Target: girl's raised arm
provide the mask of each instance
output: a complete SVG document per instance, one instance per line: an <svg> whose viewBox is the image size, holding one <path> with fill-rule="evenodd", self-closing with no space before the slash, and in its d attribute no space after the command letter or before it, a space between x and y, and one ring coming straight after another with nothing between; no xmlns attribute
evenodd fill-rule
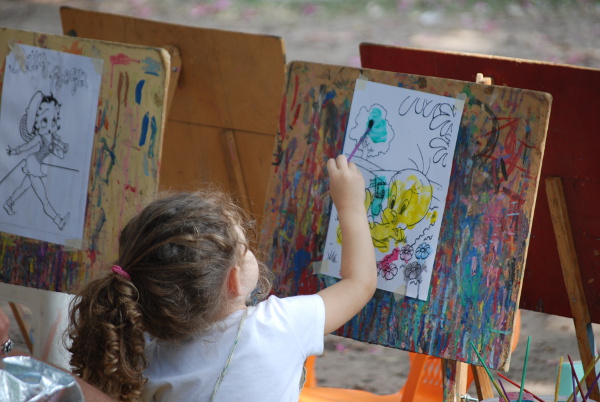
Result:
<svg viewBox="0 0 600 402"><path fill-rule="evenodd" d="M377 276L375 254L364 204L365 194L364 179L362 174L354 163L348 161L343 154L334 159L330 159L327 163L327 167L330 179L330 193L337 210L341 228L342 238L341 280L335 284L322 290L318 293L324 301L326 314L324 334L328 334L343 325L362 309L371 298L376 288Z"/></svg>

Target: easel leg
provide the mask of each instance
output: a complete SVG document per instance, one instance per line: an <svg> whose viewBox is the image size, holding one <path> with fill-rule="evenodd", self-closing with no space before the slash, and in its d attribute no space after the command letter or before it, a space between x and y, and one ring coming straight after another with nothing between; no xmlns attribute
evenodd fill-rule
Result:
<svg viewBox="0 0 600 402"><path fill-rule="evenodd" d="M22 335L30 353L33 353L33 345L29 336L29 334L24 322L21 316L21 312L20 311L14 302L9 302L9 305L20 329Z"/></svg>
<svg viewBox="0 0 600 402"><path fill-rule="evenodd" d="M240 204L246 211L250 211L249 196L246 188L240 160L233 130L224 129L221 134L221 139L224 152L226 156L226 160L229 160L229 166L227 171L232 188L235 188L238 198Z"/></svg>
<svg viewBox="0 0 600 402"><path fill-rule="evenodd" d="M595 346L588 306L586 300L581 277L569 219L561 179L557 177L548 177L545 181L548 200L553 225L564 279L572 312L581 359L584 367L588 367L592 363L595 352ZM596 386L590 395L590 399L600 400L600 393ZM586 377L587 387L591 386L596 376L595 371Z"/></svg>
<svg viewBox="0 0 600 402"><path fill-rule="evenodd" d="M444 392L443 393L444 402L461 402L460 396L466 394L467 388L467 384L468 364L452 360L442 359L443 387Z"/></svg>
<svg viewBox="0 0 600 402"><path fill-rule="evenodd" d="M474 381L476 385L477 397L481 400L490 398L494 397L493 393L492 384L483 367L472 365L471 367L474 377Z"/></svg>
<svg viewBox="0 0 600 402"><path fill-rule="evenodd" d="M171 69L169 77L168 88L166 114L168 116L172 103L177 86L182 64L181 55L179 50L177 47L170 45L166 45L162 47L164 47L169 53L171 57Z"/></svg>

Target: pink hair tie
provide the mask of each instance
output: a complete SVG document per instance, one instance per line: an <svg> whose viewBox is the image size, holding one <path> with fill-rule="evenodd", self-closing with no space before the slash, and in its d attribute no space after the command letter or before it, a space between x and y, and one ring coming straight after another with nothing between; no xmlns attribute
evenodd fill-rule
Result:
<svg viewBox="0 0 600 402"><path fill-rule="evenodd" d="M130 275L126 272L119 266L118 265L114 265L111 269L113 270L111 271L129 280L131 279Z"/></svg>

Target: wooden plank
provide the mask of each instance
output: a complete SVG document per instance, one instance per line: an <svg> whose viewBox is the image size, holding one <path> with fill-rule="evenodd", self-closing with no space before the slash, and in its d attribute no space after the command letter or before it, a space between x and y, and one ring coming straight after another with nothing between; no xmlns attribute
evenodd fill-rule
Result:
<svg viewBox="0 0 600 402"><path fill-rule="evenodd" d="M73 36L158 47L169 45L177 47L181 55L182 65L177 92L169 118L173 120L274 135L278 111L283 87L285 60L282 39L275 36L253 34L179 25L126 16L65 7L60 8L63 33Z"/></svg>
<svg viewBox="0 0 600 402"><path fill-rule="evenodd" d="M164 137L163 152L161 161L160 186L162 190L174 189L172 190L192 191L199 186L209 183L216 184L224 190L239 195L240 187L236 184L232 185L229 174L232 168L232 160L222 150L221 134L223 130L217 127L202 126L190 123L167 121L166 130L169 134ZM237 130L234 134L241 172L237 173L243 176L243 186L246 190L249 211L258 218L262 215L274 140L272 136Z"/></svg>
<svg viewBox="0 0 600 402"><path fill-rule="evenodd" d="M577 254L572 234L567 205L564 196L562 183L560 177L549 177L545 179L546 189L558 252L560 259L569 302L572 312L580 355L584 367L588 367L593 361L596 350L591 321L581 278ZM586 377L586 382L589 389L592 385L596 376L595 371ZM600 395L596 386L591 395L591 399L598 400Z"/></svg>
<svg viewBox="0 0 600 402"><path fill-rule="evenodd" d="M76 36L152 46L172 46L178 49L182 62L176 90L169 111L166 140L161 163L161 188L191 189L195 186L207 182L216 183L235 194L241 200L247 197L249 212L257 216L262 214L269 170L270 158L274 143L284 80L285 60L283 40L279 37L186 26L105 13L61 7L61 16L64 32ZM210 137L223 129L234 130L244 181L232 187L226 170L238 162L231 160L223 161L221 145L216 137ZM202 138L190 138L193 132ZM244 186L249 196L241 193ZM185 142L175 144L179 139Z"/></svg>
<svg viewBox="0 0 600 402"><path fill-rule="evenodd" d="M600 267L600 208L590 208L600 197L600 170L597 165L600 152L600 138L597 134L597 129L600 125L600 114L584 112L592 105L597 104L597 95L600 91L600 70L596 69L530 60L451 52L447 52L363 43L360 47L361 60L363 67L412 74L416 74L471 81L480 73L494 79L495 84L547 92L553 94L553 103L541 176L542 181L547 177L561 177L569 210L574 243L580 257L579 266L592 322L600 324L600 282L596 279ZM562 275L560 260L555 244L547 197L541 196L537 200L520 304L521 308L572 318L570 306L565 301L568 296L564 282L554 280Z"/></svg>

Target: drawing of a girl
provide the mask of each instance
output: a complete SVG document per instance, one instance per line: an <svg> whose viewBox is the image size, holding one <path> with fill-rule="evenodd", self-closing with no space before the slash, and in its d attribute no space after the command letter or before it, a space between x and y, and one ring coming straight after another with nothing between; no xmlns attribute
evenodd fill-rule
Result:
<svg viewBox="0 0 600 402"><path fill-rule="evenodd" d="M21 183L6 200L3 206L6 212L10 215L15 214L14 206L16 201L31 187L42 204L44 211L62 231L69 218L70 212L61 217L52 206L47 196L43 178L46 174L43 162L48 155L53 154L62 159L68 150L68 144L62 141L58 135L60 115L60 105L58 101L52 94L46 96L39 90L33 96L25 113L20 122L20 134L25 142L17 147L7 147L7 155L16 155L37 147L36 151L31 153L20 163L22 171L25 175Z"/></svg>

